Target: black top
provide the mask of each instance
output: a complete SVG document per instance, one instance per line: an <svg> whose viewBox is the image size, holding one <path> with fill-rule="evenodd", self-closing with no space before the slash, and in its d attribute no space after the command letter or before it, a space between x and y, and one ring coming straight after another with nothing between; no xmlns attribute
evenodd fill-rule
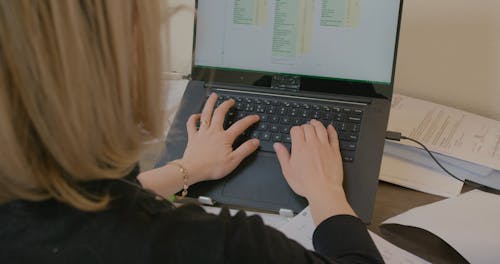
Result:
<svg viewBox="0 0 500 264"><path fill-rule="evenodd" d="M93 213L83 212L54 200L39 202L15 201L0 205L0 263L354 263L382 263L383 261L368 233L365 225L357 218L345 215L332 217L322 222L316 229L313 236L314 247L318 253L307 250L275 229L265 225L259 216L247 216L242 211L231 218L228 209L223 209L219 216L206 213L200 206L188 205L176 209L170 203L157 199L150 193L141 190L123 181L95 181L88 185L88 189L98 193L109 192L114 198L107 211ZM139 171L135 170L128 178L136 176Z"/></svg>

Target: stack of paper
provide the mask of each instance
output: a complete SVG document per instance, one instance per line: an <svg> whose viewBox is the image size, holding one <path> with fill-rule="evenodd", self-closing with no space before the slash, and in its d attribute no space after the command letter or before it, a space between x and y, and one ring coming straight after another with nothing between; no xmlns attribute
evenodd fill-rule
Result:
<svg viewBox="0 0 500 264"><path fill-rule="evenodd" d="M500 190L500 122L449 107L397 94L393 98L388 126L388 130L399 132L406 136L417 140L425 144L450 171L463 180L467 179ZM461 188L460 182L453 179L440 169L428 155L417 145L410 141L403 140L394 144L386 143L382 165L380 179L418 190L447 197L457 196Z"/></svg>

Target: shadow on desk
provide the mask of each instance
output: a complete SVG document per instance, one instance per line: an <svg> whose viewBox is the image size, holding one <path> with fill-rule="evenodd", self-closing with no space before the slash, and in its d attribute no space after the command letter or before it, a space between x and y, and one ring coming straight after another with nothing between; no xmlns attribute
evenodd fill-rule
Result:
<svg viewBox="0 0 500 264"><path fill-rule="evenodd" d="M470 263L464 258L446 242L435 235L425 230L419 228L406 226L395 224L387 224L380 227L380 230L386 240L418 256L421 256L428 261L432 263L455 263L453 264Z"/></svg>

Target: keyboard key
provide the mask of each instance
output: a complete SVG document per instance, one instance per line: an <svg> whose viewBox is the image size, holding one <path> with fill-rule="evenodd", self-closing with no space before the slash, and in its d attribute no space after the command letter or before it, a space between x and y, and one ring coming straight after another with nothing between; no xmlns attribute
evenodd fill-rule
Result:
<svg viewBox="0 0 500 264"><path fill-rule="evenodd" d="M256 112L260 113L264 113L265 111L265 106L261 104L257 104L259 105L256 105L255 110L256 108Z"/></svg>
<svg viewBox="0 0 500 264"><path fill-rule="evenodd" d="M291 122L290 118L288 117L283 117L280 119L280 123L283 124L290 124Z"/></svg>
<svg viewBox="0 0 500 264"><path fill-rule="evenodd" d="M353 110L350 108L342 108L342 112L347 114L351 114Z"/></svg>
<svg viewBox="0 0 500 264"><path fill-rule="evenodd" d="M252 138L259 138L260 134L260 132L258 131L253 131L250 136Z"/></svg>
<svg viewBox="0 0 500 264"><path fill-rule="evenodd" d="M263 131L267 131L269 127L270 126L266 123L259 123L258 126L257 130Z"/></svg>
<svg viewBox="0 0 500 264"><path fill-rule="evenodd" d="M236 119L242 119L247 116L247 113L245 112L238 112L236 116Z"/></svg>
<svg viewBox="0 0 500 264"><path fill-rule="evenodd" d="M279 123L280 117L275 115L273 115L269 117L269 121L272 123Z"/></svg>
<svg viewBox="0 0 500 264"><path fill-rule="evenodd" d="M353 123L359 123L357 124L361 123L361 118L359 117L350 116L349 118L348 116L348 121L352 122Z"/></svg>
<svg viewBox="0 0 500 264"><path fill-rule="evenodd" d="M237 102L234 107L238 110L242 110L244 106L243 103L239 102Z"/></svg>
<svg viewBox="0 0 500 264"><path fill-rule="evenodd" d="M345 120L346 116L347 115L343 114L339 113L340 114L336 114L333 119L338 122L343 122Z"/></svg>
<svg viewBox="0 0 500 264"><path fill-rule="evenodd" d="M345 141L349 141L356 142L358 140L358 136L356 134L350 133L340 133L339 135L339 139Z"/></svg>
<svg viewBox="0 0 500 264"><path fill-rule="evenodd" d="M275 112L275 107L271 105L272 106L268 106L266 112L269 114L274 114Z"/></svg>
<svg viewBox="0 0 500 264"><path fill-rule="evenodd" d="M272 138L271 138L273 142L281 142L282 136L281 134L277 133L273 133L272 136Z"/></svg>
<svg viewBox="0 0 500 264"><path fill-rule="evenodd" d="M342 142L341 140L340 145L340 149L343 150L355 150L356 148L356 143L350 142Z"/></svg>
<svg viewBox="0 0 500 264"><path fill-rule="evenodd" d="M280 107L278 110L278 114L281 115L286 115L287 113L287 108L285 107Z"/></svg>
<svg viewBox="0 0 500 264"><path fill-rule="evenodd" d="M352 162L354 161L355 153L354 151L341 151L341 155L344 162Z"/></svg>
<svg viewBox="0 0 500 264"><path fill-rule="evenodd" d="M362 115L364 111L361 109L355 109L354 108L353 113L357 115Z"/></svg>
<svg viewBox="0 0 500 264"><path fill-rule="evenodd" d="M278 132L280 130L278 125L276 124L271 124L270 127L270 131L273 132Z"/></svg>
<svg viewBox="0 0 500 264"><path fill-rule="evenodd" d="M264 132L260 135L259 139L263 141L269 141L271 138L271 133L269 132Z"/></svg>
<svg viewBox="0 0 500 264"><path fill-rule="evenodd" d="M284 125L286 126L281 126L280 128L280 132L284 134L288 134L290 132L291 126Z"/></svg>

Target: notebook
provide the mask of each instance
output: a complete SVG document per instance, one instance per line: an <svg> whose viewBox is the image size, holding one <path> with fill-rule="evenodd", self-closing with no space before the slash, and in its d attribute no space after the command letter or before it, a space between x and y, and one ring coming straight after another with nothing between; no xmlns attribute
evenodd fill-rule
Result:
<svg viewBox="0 0 500 264"><path fill-rule="evenodd" d="M281 142L293 150L289 134L290 127L305 123L314 118L326 125L331 124L338 130L344 169L344 186L348 200L359 217L366 223L371 221L393 89L402 0L368 1L354 0L200 0L196 4L197 12L195 26L193 65L189 83L166 139L166 146L156 166L182 157L187 142L186 121L191 114L200 112L208 95L215 91L219 96L218 105L231 97L237 102L226 118L225 127L250 114L261 115L260 121L237 140L235 147L248 138L260 138L261 148L242 162L236 170L222 180L199 183L189 187L189 195L205 203L216 203L250 209L286 213L299 213L307 204L307 200L293 193L285 181L272 146L273 142Z"/></svg>

